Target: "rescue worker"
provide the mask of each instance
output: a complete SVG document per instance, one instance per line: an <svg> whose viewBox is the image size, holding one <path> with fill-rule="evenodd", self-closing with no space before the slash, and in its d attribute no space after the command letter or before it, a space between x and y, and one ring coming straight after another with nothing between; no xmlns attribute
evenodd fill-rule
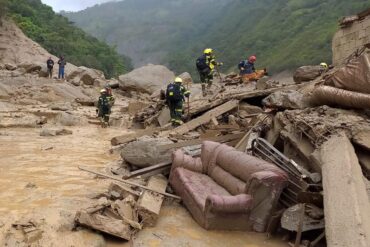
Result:
<svg viewBox="0 0 370 247"><path fill-rule="evenodd" d="M98 117L100 118L102 125L102 127L107 127L109 124L109 117L111 113L112 101L111 97L113 97L114 96L109 96L107 91L106 89L102 89L100 92L101 95L100 96L98 101L97 110Z"/></svg>
<svg viewBox="0 0 370 247"><path fill-rule="evenodd" d="M51 80L53 73L54 60L53 62L52 57L49 57L49 58L46 63L47 64L47 68L48 76Z"/></svg>
<svg viewBox="0 0 370 247"><path fill-rule="evenodd" d="M212 86L214 70L216 68L217 70L216 66L221 66L224 64L216 62L215 55L214 57L213 49L209 48L208 48L204 50L204 54L202 56L197 59L196 64L197 69L200 76L200 79L202 84L202 88L203 96L207 95L205 91L206 87L206 83L207 84L207 88L210 88Z"/></svg>
<svg viewBox="0 0 370 247"><path fill-rule="evenodd" d="M109 101L111 105L111 107L113 106L115 102L115 98L113 97L112 88L107 84L104 88L106 89Z"/></svg>
<svg viewBox="0 0 370 247"><path fill-rule="evenodd" d="M182 84L183 80L181 78L177 77L173 83L171 83L167 86L166 95L166 102L170 110L171 122L173 126L179 126L183 124L182 118L183 110L183 104L185 100L185 97L189 98L190 94L190 90L189 92Z"/></svg>
<svg viewBox="0 0 370 247"><path fill-rule="evenodd" d="M320 62L320 66L325 70L323 71L327 71L329 68L328 64L324 62L323 62L321 64Z"/></svg>
<svg viewBox="0 0 370 247"><path fill-rule="evenodd" d="M256 56L252 55L253 56L250 56L248 60L244 60L239 63L238 65L239 71L240 69L240 73L241 77L243 75L251 74L255 72L256 72L255 66L254 65L257 59Z"/></svg>

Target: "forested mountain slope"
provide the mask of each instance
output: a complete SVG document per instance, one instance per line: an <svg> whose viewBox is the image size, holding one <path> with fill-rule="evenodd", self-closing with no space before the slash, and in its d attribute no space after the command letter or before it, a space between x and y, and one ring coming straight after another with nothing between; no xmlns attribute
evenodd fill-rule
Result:
<svg viewBox="0 0 370 247"><path fill-rule="evenodd" d="M68 61L78 66L84 66L98 69L103 71L108 78L122 74L131 68L129 58L117 53L115 49L86 33L81 29L70 23L68 19L60 15L53 12L52 8L44 4L39 0L2 0L2 6L6 6L6 14L13 19L26 35L41 45L49 52L56 55L65 55Z"/></svg>
<svg viewBox="0 0 370 247"><path fill-rule="evenodd" d="M149 62L166 64L177 72L188 71L194 71L194 61L205 47L212 47L216 49L219 59L226 63L224 70L234 69L236 64L242 59L251 54L258 55L258 67L267 67L274 72L294 68L303 64L314 64L323 61L331 62L331 40L334 33L337 29L337 22L340 17L356 13L370 6L370 0L221 0L127 0L119 2L114 2L95 6L76 13L63 13L79 26L96 37L111 44L116 45L120 53L130 56L133 60L135 65L141 65Z"/></svg>

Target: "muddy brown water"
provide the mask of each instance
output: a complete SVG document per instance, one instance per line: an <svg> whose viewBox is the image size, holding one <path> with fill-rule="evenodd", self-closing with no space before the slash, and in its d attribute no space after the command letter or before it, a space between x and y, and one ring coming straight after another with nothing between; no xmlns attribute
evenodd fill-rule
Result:
<svg viewBox="0 0 370 247"><path fill-rule="evenodd" d="M28 215L44 220L51 227L45 227L43 235L45 239L33 246L130 246L129 243L107 237L105 241L96 233L84 230L72 233L70 229L73 222L74 211L91 204L92 200L87 197L95 192L103 192L107 187L109 181L94 178L94 176L78 170L79 165L86 166L92 169L103 169L108 163L118 160L118 155L109 155L110 141L112 137L123 133L124 131L116 129L102 129L96 126L69 128L73 131L73 135L53 137L39 137L40 129L0 129L0 243L6 243L10 246L23 246L18 242L9 238L10 224L16 220L23 219ZM237 232L221 232L205 231L194 222L188 212L181 205L169 204L163 207L160 219L156 227L145 229L138 234L131 245L136 246L221 246L272 247L288 246L285 242L274 239L269 241L264 234Z"/></svg>

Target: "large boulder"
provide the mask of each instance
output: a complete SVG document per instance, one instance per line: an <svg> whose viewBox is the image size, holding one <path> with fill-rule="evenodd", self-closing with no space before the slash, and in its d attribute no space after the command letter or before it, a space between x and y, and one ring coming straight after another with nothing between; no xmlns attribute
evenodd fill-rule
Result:
<svg viewBox="0 0 370 247"><path fill-rule="evenodd" d="M37 63L24 62L20 64L19 63L18 68L23 68L27 74L28 73L38 72L43 68L41 67L45 67L41 64Z"/></svg>
<svg viewBox="0 0 370 247"><path fill-rule="evenodd" d="M76 82L77 81L81 82L86 85L94 85L94 82L97 80L105 80L105 78L103 72L95 69L92 69L82 66L80 67L79 67L70 72L67 76L67 80L70 81Z"/></svg>
<svg viewBox="0 0 370 247"><path fill-rule="evenodd" d="M124 90L137 91L152 94L155 92L165 88L165 87L169 82L173 81L175 77L174 73L164 66L160 65L150 65L152 64L136 69L127 74L119 76L120 88Z"/></svg>
<svg viewBox="0 0 370 247"><path fill-rule="evenodd" d="M297 83L299 83L307 81L311 81L315 79L321 75L323 73L324 69L322 66L302 66L296 70L293 76L294 81Z"/></svg>
<svg viewBox="0 0 370 247"><path fill-rule="evenodd" d="M262 101L263 105L270 108L287 109L301 109L305 108L309 106L308 101L305 96L301 93L297 91L292 90L288 90L286 91L278 91L274 93L273 93L267 97Z"/></svg>
<svg viewBox="0 0 370 247"><path fill-rule="evenodd" d="M140 167L146 167L158 164L159 163L169 161L171 160L171 152L166 151L162 152L159 151L159 147L166 144L170 144L173 142L165 138L154 138L146 136L140 138L136 141L130 143L126 145L123 149L121 153L122 158L127 162L135 166Z"/></svg>

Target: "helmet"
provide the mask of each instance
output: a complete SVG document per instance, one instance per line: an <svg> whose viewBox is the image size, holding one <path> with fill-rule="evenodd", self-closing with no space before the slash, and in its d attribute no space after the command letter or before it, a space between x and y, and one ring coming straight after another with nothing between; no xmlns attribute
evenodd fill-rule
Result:
<svg viewBox="0 0 370 247"><path fill-rule="evenodd" d="M327 63L323 62L319 64L321 65L319 66L325 67L323 68L328 69L328 67Z"/></svg>
<svg viewBox="0 0 370 247"><path fill-rule="evenodd" d="M176 77L175 80L176 83L182 83L183 81L180 77Z"/></svg>
<svg viewBox="0 0 370 247"><path fill-rule="evenodd" d="M102 94L107 93L107 91L104 87L104 89L101 89L100 92Z"/></svg>
<svg viewBox="0 0 370 247"><path fill-rule="evenodd" d="M208 48L204 50L204 54L212 54L213 53L213 49L212 48Z"/></svg>
<svg viewBox="0 0 370 247"><path fill-rule="evenodd" d="M255 55L253 55L249 57L248 61L251 62L255 62L257 59Z"/></svg>

